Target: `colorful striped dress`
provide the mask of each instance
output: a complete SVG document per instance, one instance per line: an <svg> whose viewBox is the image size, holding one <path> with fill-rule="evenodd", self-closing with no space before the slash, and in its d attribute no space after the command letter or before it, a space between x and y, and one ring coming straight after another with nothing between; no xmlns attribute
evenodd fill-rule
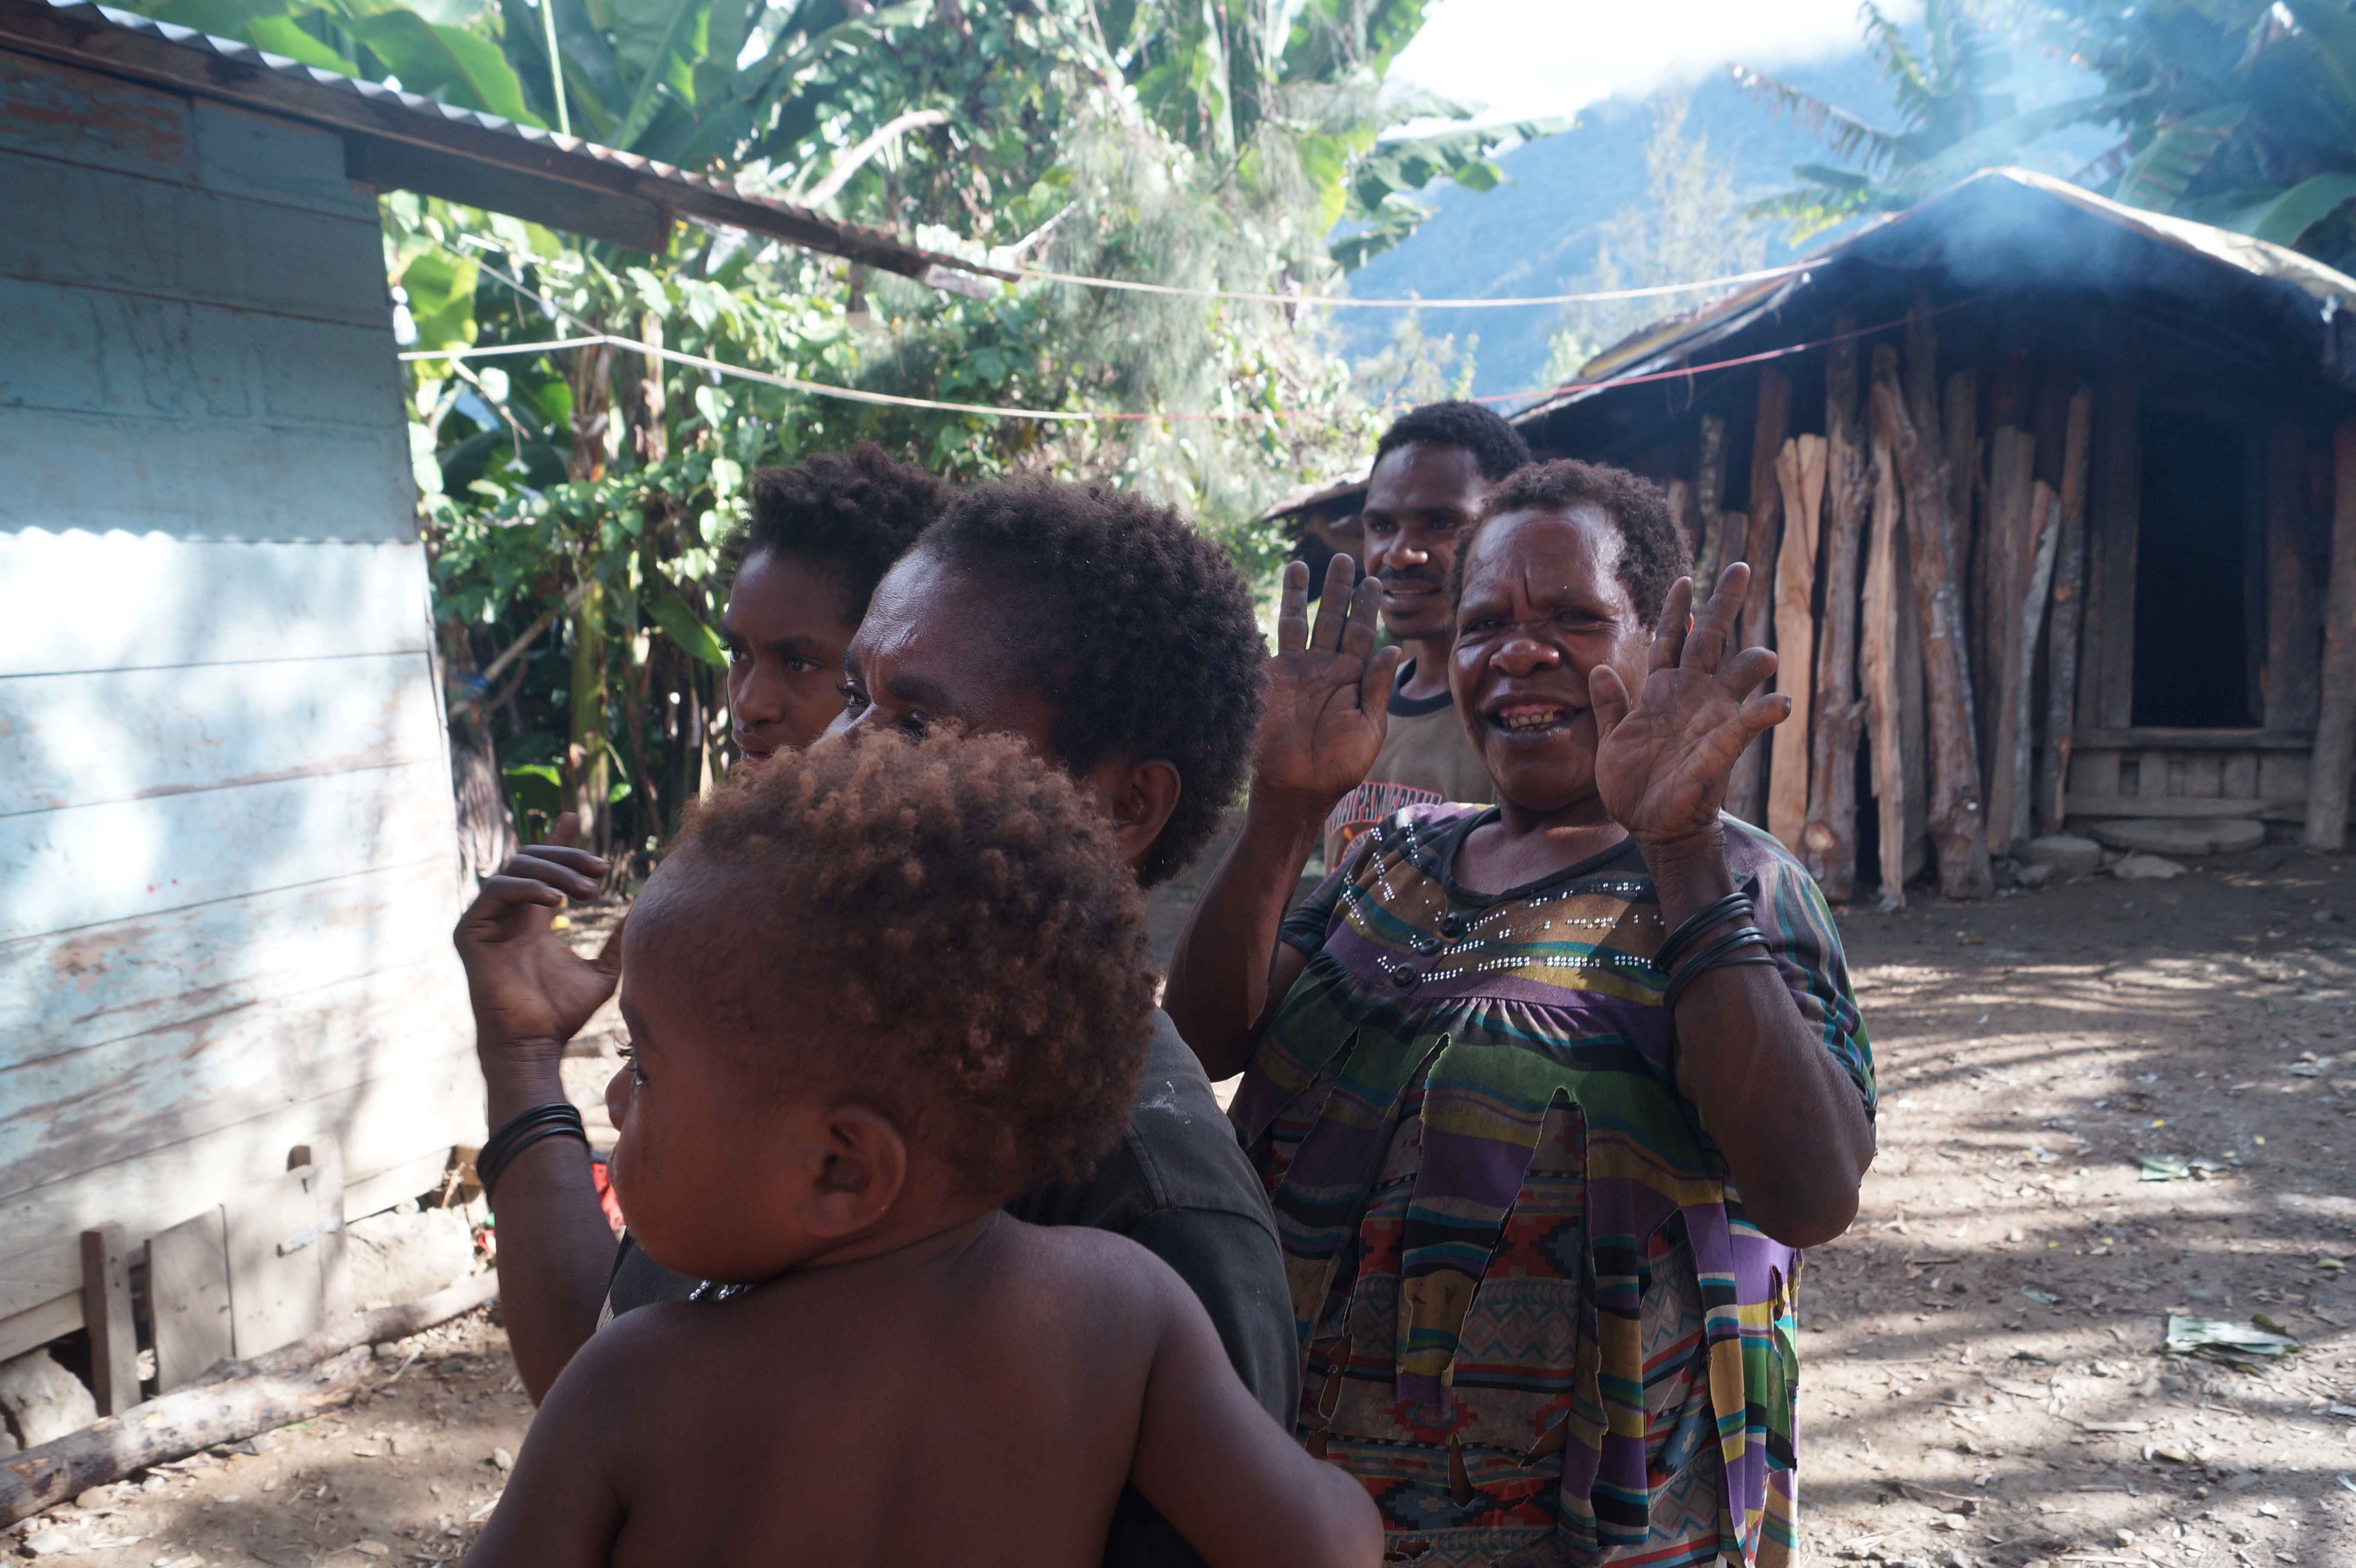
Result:
<svg viewBox="0 0 2356 1568"><path fill-rule="evenodd" d="M1393 1559L1433 1565L1783 1563L1793 1558L1795 1452L1794 1302L1800 1256L1749 1225L1715 1147L1674 1084L1675 1036L1652 957L1665 934L1652 881L1633 842L1504 895L1468 893L1449 877L1458 845L1494 807L1414 806L1383 821L1283 926L1283 939L1309 957L1241 1084L1230 1112L1274 1201L1305 1369L1300 1433L1309 1447L1363 1479L1384 1514ZM1873 1105L1870 1055L1827 904L1805 870L1766 835L1727 817L1726 848L1804 1020Z"/></svg>

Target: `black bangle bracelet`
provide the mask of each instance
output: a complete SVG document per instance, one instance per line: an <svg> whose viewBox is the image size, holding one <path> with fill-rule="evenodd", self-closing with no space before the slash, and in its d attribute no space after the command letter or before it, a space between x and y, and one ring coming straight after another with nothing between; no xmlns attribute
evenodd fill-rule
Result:
<svg viewBox="0 0 2356 1568"><path fill-rule="evenodd" d="M1754 913L1749 894L1736 891L1713 901L1684 921L1663 943L1651 962L1664 973L1673 970L1682 957L1692 949L1705 933L1738 915L1747 920Z"/></svg>
<svg viewBox="0 0 2356 1568"><path fill-rule="evenodd" d="M1765 940L1762 933L1754 925L1746 923L1717 938L1697 953L1681 962L1671 977L1672 984L1684 977L1701 972L1727 954L1754 943L1763 946Z"/></svg>
<svg viewBox="0 0 2356 1568"><path fill-rule="evenodd" d="M476 1159L477 1179L487 1200L497 1180L516 1156L530 1145L554 1136L576 1138L586 1147L589 1142L581 1113L571 1104L560 1102L531 1106L506 1121L487 1141Z"/></svg>
<svg viewBox="0 0 2356 1568"><path fill-rule="evenodd" d="M1751 964L1774 964L1773 955L1764 950L1765 937L1755 926L1746 926L1725 936L1681 965L1663 992L1663 1005L1673 1010L1691 984L1712 969ZM1758 944L1761 951L1746 953L1740 950Z"/></svg>

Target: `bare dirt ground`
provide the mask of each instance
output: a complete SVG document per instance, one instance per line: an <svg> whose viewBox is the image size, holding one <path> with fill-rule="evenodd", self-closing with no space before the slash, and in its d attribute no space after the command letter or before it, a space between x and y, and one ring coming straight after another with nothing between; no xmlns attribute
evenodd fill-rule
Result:
<svg viewBox="0 0 2356 1568"><path fill-rule="evenodd" d="M2356 880L2347 862L2276 847L2208 862L2173 882L2123 883L2101 877L1976 906L1849 912L1843 923L1880 1072L1880 1152L1851 1234L1811 1255L1802 1290L1802 1520L1807 1558L1953 1568L2161 1563L2181 1568L2356 1565L2356 1287L2343 1261L2356 1259ZM498 1328L479 1314L391 1349L373 1393L340 1415L278 1434L269 1451L161 1468L122 1488L95 1513L62 1509L14 1532L16 1548L45 1531L58 1558L99 1565L420 1563L457 1557L495 1497L530 1418ZM2255 1372L2159 1352L2170 1315L2280 1325L2305 1349ZM587 1100L610 1068L594 1029L567 1080Z"/></svg>

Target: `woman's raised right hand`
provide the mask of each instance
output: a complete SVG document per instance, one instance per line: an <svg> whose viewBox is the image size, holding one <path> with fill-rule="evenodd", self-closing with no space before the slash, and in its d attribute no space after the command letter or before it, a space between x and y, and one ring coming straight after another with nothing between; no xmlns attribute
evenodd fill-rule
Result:
<svg viewBox="0 0 2356 1568"><path fill-rule="evenodd" d="M1269 661L1265 709L1258 735L1253 797L1288 805L1323 816L1371 769L1387 732L1389 694L1404 653L1398 647L1374 651L1380 584L1371 576L1353 586L1357 566L1349 555L1337 553L1329 564L1313 629L1307 613L1308 565L1295 560L1285 569L1278 629L1278 650Z"/></svg>
<svg viewBox="0 0 2356 1568"><path fill-rule="evenodd" d="M616 990L620 972L622 927L617 925L594 962L578 955L551 928L553 915L568 900L591 898L602 888L608 863L589 851L574 847L580 823L573 812L560 816L547 842L520 850L496 875L483 879L477 897L463 914L453 934L465 970L477 1024L478 1051L558 1051Z"/></svg>

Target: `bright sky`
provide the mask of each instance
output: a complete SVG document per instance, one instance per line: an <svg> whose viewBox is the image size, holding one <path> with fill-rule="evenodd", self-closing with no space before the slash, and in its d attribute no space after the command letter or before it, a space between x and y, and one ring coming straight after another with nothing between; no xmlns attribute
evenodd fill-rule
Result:
<svg viewBox="0 0 2356 1568"><path fill-rule="evenodd" d="M1392 65L1392 77L1457 99L1484 102L1486 121L1565 114L1615 92L1643 92L1673 80L1691 80L1736 60L1767 69L1843 52L1859 44L1857 0L1436 0L1419 34ZM1921 7L1911 0L1885 6L1896 19L1912 22Z"/></svg>

